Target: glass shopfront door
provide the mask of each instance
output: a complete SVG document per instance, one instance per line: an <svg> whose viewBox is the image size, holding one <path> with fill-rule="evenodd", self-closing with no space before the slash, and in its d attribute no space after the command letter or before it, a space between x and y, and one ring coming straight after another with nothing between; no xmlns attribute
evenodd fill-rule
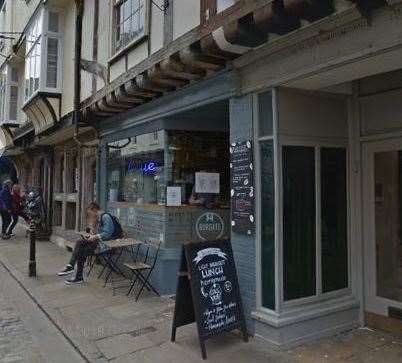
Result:
<svg viewBox="0 0 402 363"><path fill-rule="evenodd" d="M364 210L365 272L365 285L366 311L372 313L389 317L399 316L402 311L402 139L398 139L365 144L364 149L364 175L363 182L365 206Z"/></svg>

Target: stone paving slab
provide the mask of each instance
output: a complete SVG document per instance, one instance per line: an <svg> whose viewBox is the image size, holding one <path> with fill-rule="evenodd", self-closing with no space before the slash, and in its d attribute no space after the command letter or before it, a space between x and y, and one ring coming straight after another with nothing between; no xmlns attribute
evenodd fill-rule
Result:
<svg viewBox="0 0 402 363"><path fill-rule="evenodd" d="M103 288L103 281L96 279L97 271L81 286L68 287L64 283L64 279L55 275L64 265L71 254L50 242L39 242L37 246L38 252L38 278L32 279L27 277L27 244L19 230L17 237L11 240L0 242L0 258L51 317L57 326L62 329L89 361L98 363L113 362L121 363L130 362L152 363L159 362L186 363L201 362L199 344L195 324L177 329L177 343L170 343L171 322L173 315L174 301L169 297L157 297L146 292L138 303L124 295L124 290L113 296L110 287ZM358 329L344 334L303 345L291 350L283 351L276 347L272 347L259 338L252 338L248 344L244 343L239 335L231 333L206 341L209 362L224 363L269 362L282 363L313 363L317 362L334 363L344 362L349 363L402 363L402 338L364 329ZM38 324L38 334L44 338L49 338L48 327ZM24 317L31 323L28 311L20 315ZM32 362L42 362L39 357L32 356ZM0 353L2 343L0 338Z"/></svg>

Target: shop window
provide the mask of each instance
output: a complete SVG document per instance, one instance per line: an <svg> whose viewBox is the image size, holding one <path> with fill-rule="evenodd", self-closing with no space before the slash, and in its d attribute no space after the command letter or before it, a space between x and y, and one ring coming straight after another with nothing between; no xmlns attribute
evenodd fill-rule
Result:
<svg viewBox="0 0 402 363"><path fill-rule="evenodd" d="M45 7L40 9L28 29L26 37L27 41L26 49L25 70L25 99L28 100L38 91L60 92L61 88L61 41L62 37L61 30L61 16L59 12L51 10Z"/></svg>
<svg viewBox="0 0 402 363"><path fill-rule="evenodd" d="M146 12L147 0L114 0L115 4L114 6L115 16L115 51L119 51L130 43L138 40L146 34Z"/></svg>
<svg viewBox="0 0 402 363"><path fill-rule="evenodd" d="M260 94L258 97L259 117L259 133L260 137L272 135L273 133L273 115L272 96L272 92L271 91Z"/></svg>
<svg viewBox="0 0 402 363"><path fill-rule="evenodd" d="M315 184L315 151L314 147L284 146L283 151L283 241L284 301L316 295L316 231Z"/></svg>
<svg viewBox="0 0 402 363"><path fill-rule="evenodd" d="M345 148L310 147L296 146L283 146L282 150L283 188L283 261L284 297L285 301L320 295L348 288L348 243L347 220L347 153ZM316 260L319 255L320 261Z"/></svg>
<svg viewBox="0 0 402 363"><path fill-rule="evenodd" d="M260 142L261 177L261 267L262 289L262 305L267 308L275 310L275 199L274 176L274 155L273 140Z"/></svg>
<svg viewBox="0 0 402 363"><path fill-rule="evenodd" d="M338 148L321 148L321 243L322 265L322 289L324 293L342 289L348 287L348 254L347 231L347 196L346 155L346 150Z"/></svg>
<svg viewBox="0 0 402 363"><path fill-rule="evenodd" d="M122 202L133 203L137 205L150 204L166 205L166 195L167 187L176 187L180 192L176 201L183 205L190 204L202 207L218 207L222 205L228 205L229 177L228 142L227 133L171 131L167 132L162 130L154 133L139 135L134 139L118 141L109 145L108 176L108 202ZM219 175L218 192L208 193L195 193L196 172L204 172Z"/></svg>
<svg viewBox="0 0 402 363"><path fill-rule="evenodd" d="M6 65L3 69L0 74L0 121L4 121L6 122L13 121L17 121L18 117L18 100L19 96L18 79L18 72L17 68Z"/></svg>

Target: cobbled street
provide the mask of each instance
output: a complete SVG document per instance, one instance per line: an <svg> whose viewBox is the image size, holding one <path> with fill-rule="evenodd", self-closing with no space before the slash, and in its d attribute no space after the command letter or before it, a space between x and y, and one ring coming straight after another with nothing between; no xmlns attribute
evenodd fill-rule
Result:
<svg viewBox="0 0 402 363"><path fill-rule="evenodd" d="M18 314L4 298L6 294L3 288L1 289L0 302L0 362L22 362L30 358L32 359L36 357L37 359L42 358L38 350L31 333L27 329Z"/></svg>
<svg viewBox="0 0 402 363"><path fill-rule="evenodd" d="M28 362L31 363L85 362L74 349L62 334L57 330L53 324L39 308L30 297L4 267L0 263L0 363Z"/></svg>

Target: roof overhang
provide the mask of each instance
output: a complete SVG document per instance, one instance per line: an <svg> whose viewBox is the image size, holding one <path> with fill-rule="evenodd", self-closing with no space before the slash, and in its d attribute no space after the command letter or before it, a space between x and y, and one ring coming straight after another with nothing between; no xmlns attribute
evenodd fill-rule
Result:
<svg viewBox="0 0 402 363"><path fill-rule="evenodd" d="M8 126L7 126L3 124L0 127L0 142L5 150L12 148L14 145L12 134Z"/></svg>
<svg viewBox="0 0 402 363"><path fill-rule="evenodd" d="M59 94L39 92L31 98L22 108L25 113L32 122L36 135L40 134L52 127L60 120L61 104L61 95Z"/></svg>
<svg viewBox="0 0 402 363"><path fill-rule="evenodd" d="M148 102L153 99L187 86L214 73L222 70L229 66L233 60L268 42L273 34L275 39L303 27L306 22L315 22L339 11L344 11L344 5L349 3L349 8L356 8L364 17L374 8L386 5L392 5L402 0L352 0L346 0L342 9L334 8L335 1L330 0L239 0L232 6L224 11L210 18L210 20L185 34L117 78L81 104L82 116L92 119L108 118Z"/></svg>

